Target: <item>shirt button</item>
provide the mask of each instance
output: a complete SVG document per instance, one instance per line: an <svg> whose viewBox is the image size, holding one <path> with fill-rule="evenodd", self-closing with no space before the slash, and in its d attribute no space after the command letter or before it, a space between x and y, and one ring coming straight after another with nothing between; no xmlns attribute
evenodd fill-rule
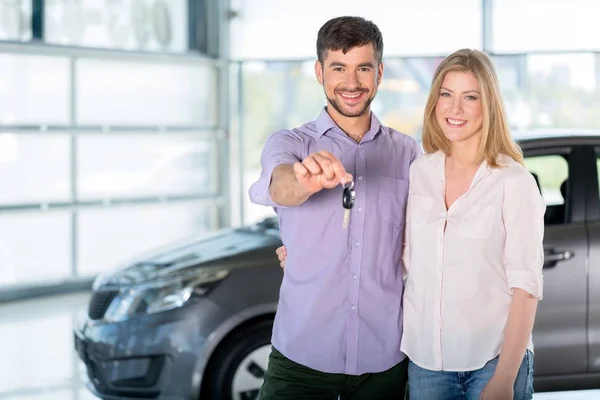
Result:
<svg viewBox="0 0 600 400"><path fill-rule="evenodd" d="M357 212L362 212L362 208L360 207L359 206L357 210L359 211Z"/></svg>
<svg viewBox="0 0 600 400"><path fill-rule="evenodd" d="M357 278L357 274L353 274L352 278L353 276L353 279L356 279Z"/></svg>
<svg viewBox="0 0 600 400"><path fill-rule="evenodd" d="M360 244L361 243L357 241L356 243L355 241L355 246L359 246Z"/></svg>
<svg viewBox="0 0 600 400"><path fill-rule="evenodd" d="M362 176L358 176L358 180L362 180L364 178Z"/></svg>
<svg viewBox="0 0 600 400"><path fill-rule="evenodd" d="M357 309L356 308L355 305L352 305L351 308L353 310Z"/></svg>

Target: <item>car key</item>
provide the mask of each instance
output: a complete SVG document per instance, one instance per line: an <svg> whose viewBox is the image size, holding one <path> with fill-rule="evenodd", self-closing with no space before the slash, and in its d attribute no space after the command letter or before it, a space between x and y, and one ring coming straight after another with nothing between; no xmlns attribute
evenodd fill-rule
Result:
<svg viewBox="0 0 600 400"><path fill-rule="evenodd" d="M343 225L343 229L346 229L348 225L350 215L350 211L354 204L355 199L354 182L350 181L343 185L343 193L342 204L345 210L344 214Z"/></svg>

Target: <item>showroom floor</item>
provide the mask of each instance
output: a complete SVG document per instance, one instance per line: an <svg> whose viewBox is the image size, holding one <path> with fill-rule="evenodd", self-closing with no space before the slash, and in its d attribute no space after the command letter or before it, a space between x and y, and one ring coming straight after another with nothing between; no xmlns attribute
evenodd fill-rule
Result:
<svg viewBox="0 0 600 400"><path fill-rule="evenodd" d="M84 309L90 293L81 293L9 303L0 305L0 400L93 400L97 398L89 393L80 381L81 367L73 349L72 338L72 328L78 312ZM600 390L591 391L535 394L535 400L583 400L600 399Z"/></svg>
<svg viewBox="0 0 600 400"><path fill-rule="evenodd" d="M9 303L0 305L0 389L0 399L15 400L92 400L97 398L87 391L79 379L80 369L79 362L73 349L72 328L77 313L84 308L90 293L74 294Z"/></svg>

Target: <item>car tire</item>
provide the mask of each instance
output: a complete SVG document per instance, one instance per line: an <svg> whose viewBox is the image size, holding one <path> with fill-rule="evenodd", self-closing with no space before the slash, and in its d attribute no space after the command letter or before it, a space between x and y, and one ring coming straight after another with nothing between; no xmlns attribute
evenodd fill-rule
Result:
<svg viewBox="0 0 600 400"><path fill-rule="evenodd" d="M248 356L262 348L264 355L265 345L270 347L273 324L273 320L263 320L254 324L246 326L235 332L224 340L211 359L207 369L206 383L207 383L200 399L239 400L253 399L253 397L248 397L251 393L245 393L245 396L232 396L232 387L234 383L234 377L241 364ZM253 363L254 368L252 371L254 376L257 377L264 373L267 365L260 367Z"/></svg>

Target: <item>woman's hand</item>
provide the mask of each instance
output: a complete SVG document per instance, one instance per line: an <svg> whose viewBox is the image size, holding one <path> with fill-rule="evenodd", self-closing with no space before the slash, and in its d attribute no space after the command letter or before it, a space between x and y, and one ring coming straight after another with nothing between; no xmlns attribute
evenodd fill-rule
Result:
<svg viewBox="0 0 600 400"><path fill-rule="evenodd" d="M493 376L485 387L480 397L480 400L512 400L514 395L513 391L513 387L514 381Z"/></svg>
<svg viewBox="0 0 600 400"><path fill-rule="evenodd" d="M281 268L285 268L285 260L287 256L287 252L286 251L285 246L281 246L276 249L276 253L280 262L280 264Z"/></svg>

